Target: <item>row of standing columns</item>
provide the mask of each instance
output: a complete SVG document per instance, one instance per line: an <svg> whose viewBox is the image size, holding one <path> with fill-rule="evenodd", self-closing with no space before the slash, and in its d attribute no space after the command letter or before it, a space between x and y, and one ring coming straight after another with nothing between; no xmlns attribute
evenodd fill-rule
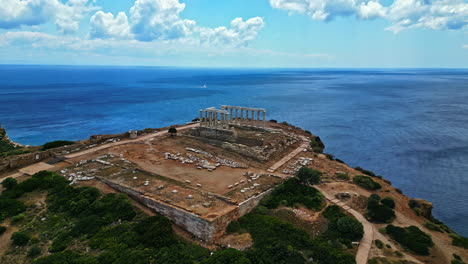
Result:
<svg viewBox="0 0 468 264"><path fill-rule="evenodd" d="M212 109L209 108L204 110L200 110L200 125L202 126L214 128L225 129L229 129L229 123L230 119L228 111Z"/></svg>
<svg viewBox="0 0 468 264"><path fill-rule="evenodd" d="M247 123L244 121L250 121L252 126L265 128L266 124L266 113L265 109L255 108L251 108L231 106L222 106L222 109L228 111L229 113L231 123L235 123L241 125Z"/></svg>

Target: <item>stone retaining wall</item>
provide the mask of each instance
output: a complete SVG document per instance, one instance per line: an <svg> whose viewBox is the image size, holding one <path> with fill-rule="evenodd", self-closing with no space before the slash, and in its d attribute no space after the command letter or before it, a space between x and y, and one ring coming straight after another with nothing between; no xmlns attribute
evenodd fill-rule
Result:
<svg viewBox="0 0 468 264"><path fill-rule="evenodd" d="M198 238L208 242L216 239L223 235L228 224L242 216L248 213L257 206L261 199L266 195L271 192L272 189L266 191L243 202L228 212L211 220L205 219L193 213L147 196L142 193L135 190L111 181L98 177L97 179L105 183L115 189L130 196L130 197L155 211L160 214L169 218L174 223Z"/></svg>

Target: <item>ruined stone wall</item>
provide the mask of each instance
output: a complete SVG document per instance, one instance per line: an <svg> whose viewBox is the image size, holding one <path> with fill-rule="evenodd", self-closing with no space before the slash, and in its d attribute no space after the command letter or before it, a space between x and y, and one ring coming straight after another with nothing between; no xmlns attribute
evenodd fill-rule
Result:
<svg viewBox="0 0 468 264"><path fill-rule="evenodd" d="M215 226L213 222L204 219L197 215L184 210L154 199L134 190L115 183L102 178L98 179L119 191L127 194L131 197L162 215L167 217L177 225L201 239L205 241L210 241L214 237L215 231Z"/></svg>
<svg viewBox="0 0 468 264"><path fill-rule="evenodd" d="M105 183L115 189L130 196L130 197L152 209L158 213L169 218L172 222L199 238L205 241L211 241L216 239L223 235L227 226L233 221L235 221L240 217L248 213L257 206L261 199L266 195L271 192L272 189L266 191L256 196L250 198L242 203L237 207L230 211L210 221L211 220L204 219L197 215L180 208L173 206L147 196L140 192L105 179L98 177L97 179Z"/></svg>
<svg viewBox="0 0 468 264"><path fill-rule="evenodd" d="M75 144L42 151L18 155L14 155L3 158L0 159L0 173L4 173L12 170L31 165L32 164L46 160L52 157L60 156L69 153L78 151L86 147L86 144Z"/></svg>

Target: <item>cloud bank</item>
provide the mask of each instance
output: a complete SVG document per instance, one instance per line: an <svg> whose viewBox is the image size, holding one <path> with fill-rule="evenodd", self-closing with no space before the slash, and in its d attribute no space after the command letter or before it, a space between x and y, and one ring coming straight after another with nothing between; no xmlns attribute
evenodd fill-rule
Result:
<svg viewBox="0 0 468 264"><path fill-rule="evenodd" d="M297 13L301 14L305 14L318 21L330 21L339 16L354 16L360 19L371 19L380 18L388 20L393 24L386 29L396 33L409 28L424 28L438 30L452 29L454 30L466 28L468 24L468 3L463 0L394 0L392 4L388 6L384 6L379 0L270 0L271 7L287 11L291 14Z"/></svg>

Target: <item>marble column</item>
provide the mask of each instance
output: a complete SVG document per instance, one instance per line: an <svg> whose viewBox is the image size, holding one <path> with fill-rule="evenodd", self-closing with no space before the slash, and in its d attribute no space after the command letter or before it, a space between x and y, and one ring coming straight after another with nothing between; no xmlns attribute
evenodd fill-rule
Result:
<svg viewBox="0 0 468 264"><path fill-rule="evenodd" d="M261 112L263 113L263 128L266 128L266 112L265 111Z"/></svg>
<svg viewBox="0 0 468 264"><path fill-rule="evenodd" d="M199 113L199 121L201 127L202 125L202 110L200 110Z"/></svg>

